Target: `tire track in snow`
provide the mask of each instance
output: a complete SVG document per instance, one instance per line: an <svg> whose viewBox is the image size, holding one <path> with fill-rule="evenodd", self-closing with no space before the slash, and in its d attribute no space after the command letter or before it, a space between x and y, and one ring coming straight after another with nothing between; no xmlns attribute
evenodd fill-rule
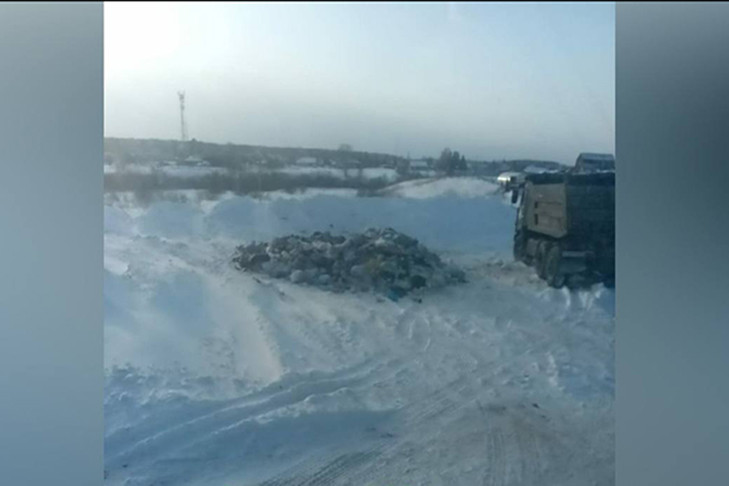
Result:
<svg viewBox="0 0 729 486"><path fill-rule="evenodd" d="M258 486L287 485L299 485L301 481L314 475L323 470L330 472L317 476L321 485L341 484L337 480L347 480L346 484L365 484L364 480L385 480L393 478L382 478L384 473L374 470L378 466L371 461L376 457L392 456L399 449L406 447L414 433L430 429L429 436L436 436L440 429L431 430L434 419L446 420L465 408L476 405L478 398L478 384L470 383L468 378L459 377L420 400L415 401L399 410L396 416L400 418L400 427L406 431L402 437L376 441L364 450L359 450L368 460L334 468L329 465L333 462L330 455L322 454L302 463L298 464ZM496 427L493 431L496 436L490 449L496 470L490 476L490 485L503 486L508 473L504 450L504 431ZM525 352L513 356L508 360L494 360L494 364L507 364L517 360L539 348L549 345L548 340L536 344ZM495 366L493 371L487 375L481 376L480 380L491 377L500 371ZM525 458L520 455L519 460L523 462Z"/></svg>
<svg viewBox="0 0 729 486"><path fill-rule="evenodd" d="M340 460L340 455L333 459L325 453L298 464L270 479L259 484L260 486L287 485L294 485L305 484L308 479L316 476L320 480L316 484L331 484L336 479L346 474L357 466L364 465L367 461L358 461L354 463L347 462L336 467L331 466ZM456 403L448 397L447 393L452 386L448 386L431 393L426 400L413 402L399 410L398 414L403 416L403 426L410 426L423 423L456 407ZM384 439L380 438L367 448L358 451L359 457L365 457L369 460L387 451L392 439ZM321 471L329 471L325 474L321 474Z"/></svg>
<svg viewBox="0 0 729 486"><path fill-rule="evenodd" d="M190 435L200 437L209 435L212 426L214 431L257 415L300 402L312 395L331 393L346 387L352 387L376 375L376 370L389 364L372 365L364 363L345 373L337 373L333 376L311 381L300 382L282 391L273 391L277 384L264 388L261 392L230 402L223 406L150 434L138 440L129 447L111 456L108 461L110 465L123 461L129 462L135 455L143 455L145 451L156 449L168 451L182 439L190 444ZM115 443L115 437L106 437L106 446L113 450Z"/></svg>
<svg viewBox="0 0 729 486"><path fill-rule="evenodd" d="M424 406L410 408L405 413L405 428L416 433L407 433L397 441L376 445L380 456L393 455L400 449L406 447L412 436L420 434L420 443L422 443L422 429L431 429L427 437L437 437L441 429L437 427L432 427L433 419L438 418L442 421L455 418L458 412L479 404L478 384L470 383L468 379L458 378L434 393L424 401ZM508 427L494 425L490 430L495 436L491 448L491 457L494 461L494 472L490 475L491 484L505 486L510 476L510 466L519 465L529 471L534 471L532 456L521 453L518 448L510 463L506 459L506 437L514 437L513 427L510 423ZM347 471L342 474L353 484L364 484L364 480L391 480L391 477L384 477L389 471L376 471L377 465L370 462L358 470ZM544 348L550 344L546 338L529 349L507 360L494 360L501 364L508 364L516 361L539 348ZM534 437L520 437L521 444L536 450ZM481 376L481 380L492 377L500 371L496 370L486 375ZM532 480L538 481L540 475L531 473ZM515 445L513 439L507 444Z"/></svg>
<svg viewBox="0 0 729 486"><path fill-rule="evenodd" d="M506 460L504 450L504 435L500 428L489 425L487 428L487 462L482 484L485 486L505 486L506 470Z"/></svg>
<svg viewBox="0 0 729 486"><path fill-rule="evenodd" d="M520 481L523 483L532 484L540 478L541 458L539 451L537 438L532 430L525 425L520 419L513 419L508 423L514 434L516 444L521 457L530 459L520 461Z"/></svg>

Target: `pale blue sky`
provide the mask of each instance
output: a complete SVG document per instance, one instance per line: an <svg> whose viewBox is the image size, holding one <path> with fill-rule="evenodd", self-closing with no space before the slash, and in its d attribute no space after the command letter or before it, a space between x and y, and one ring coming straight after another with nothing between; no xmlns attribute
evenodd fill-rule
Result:
<svg viewBox="0 0 729 486"><path fill-rule="evenodd" d="M179 138L179 120L176 92L182 88L187 94L189 135L203 141L286 146L335 148L343 142L357 149L416 156L437 155L446 145L474 159L539 158L573 163L579 151L614 152L615 87L614 4L425 3L377 4L146 4L105 4L105 135L126 137Z"/></svg>

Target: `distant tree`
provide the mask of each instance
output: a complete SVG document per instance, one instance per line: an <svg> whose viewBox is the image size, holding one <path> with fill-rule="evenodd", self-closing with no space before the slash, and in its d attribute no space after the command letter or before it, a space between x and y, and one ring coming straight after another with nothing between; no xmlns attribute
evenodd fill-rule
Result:
<svg viewBox="0 0 729 486"><path fill-rule="evenodd" d="M342 145L341 143L338 149L339 151L350 152L353 150L352 146L349 144L343 143Z"/></svg>
<svg viewBox="0 0 729 486"><path fill-rule="evenodd" d="M461 157L459 161L457 169L460 171L466 171L468 170L468 166L466 161L465 156L461 155Z"/></svg>
<svg viewBox="0 0 729 486"><path fill-rule="evenodd" d="M452 155L452 158L450 162L449 173L452 176L459 168L461 157L461 156L458 151L454 151Z"/></svg>
<svg viewBox="0 0 729 486"><path fill-rule="evenodd" d="M451 169L450 167L453 154L450 148L445 148L441 153L440 158L437 160L435 168L439 171L450 175Z"/></svg>
<svg viewBox="0 0 729 486"><path fill-rule="evenodd" d="M445 148L441 153L440 157L437 161L435 165L436 170L443 172L448 176L453 176L456 171L460 171L467 170L467 165L464 157L457 151L451 151L449 148Z"/></svg>

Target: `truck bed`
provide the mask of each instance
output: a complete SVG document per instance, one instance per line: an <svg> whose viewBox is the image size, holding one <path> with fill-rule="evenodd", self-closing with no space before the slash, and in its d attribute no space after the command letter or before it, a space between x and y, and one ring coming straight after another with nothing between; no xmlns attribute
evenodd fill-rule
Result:
<svg viewBox="0 0 729 486"><path fill-rule="evenodd" d="M526 182L529 186L525 192L524 206L527 230L559 239L569 236L592 237L613 237L615 221L614 216L614 173L584 174L537 174L529 176Z"/></svg>

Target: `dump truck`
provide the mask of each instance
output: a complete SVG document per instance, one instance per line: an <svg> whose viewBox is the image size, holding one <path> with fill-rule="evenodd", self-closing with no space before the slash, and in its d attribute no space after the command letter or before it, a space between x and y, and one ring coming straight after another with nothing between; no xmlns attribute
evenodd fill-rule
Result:
<svg viewBox="0 0 729 486"><path fill-rule="evenodd" d="M614 286L615 248L615 172L582 173L577 171L566 172L527 175L523 187L512 193L512 203L518 204L513 249L515 259L535 268L539 277L555 288L566 286L573 288L600 282L609 287Z"/></svg>

